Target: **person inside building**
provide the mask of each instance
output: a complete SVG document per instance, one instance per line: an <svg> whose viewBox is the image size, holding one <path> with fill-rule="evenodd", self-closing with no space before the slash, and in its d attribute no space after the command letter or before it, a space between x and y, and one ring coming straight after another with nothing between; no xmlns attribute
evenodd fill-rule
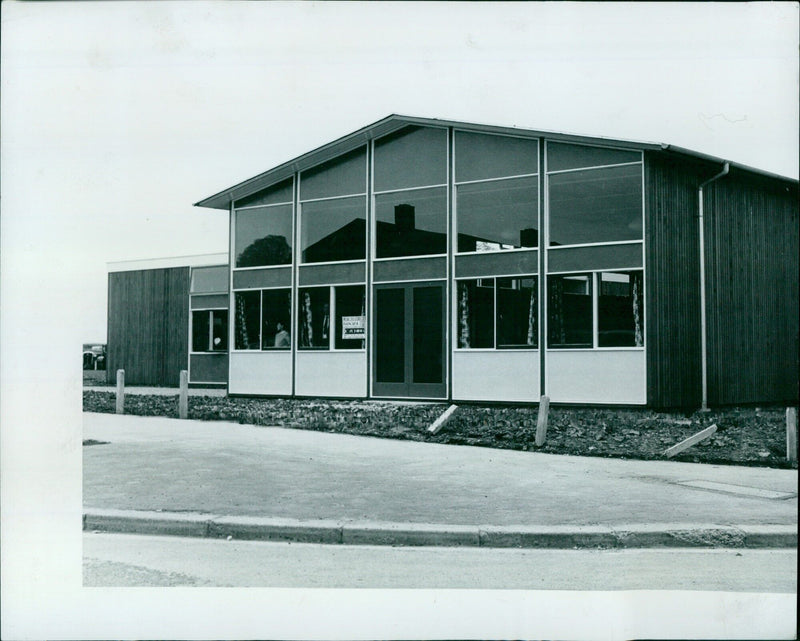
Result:
<svg viewBox="0 0 800 641"><path fill-rule="evenodd" d="M278 321L276 324L277 331L275 335L274 343L274 347L279 348L286 348L290 347L290 337L289 333L285 328L282 322Z"/></svg>

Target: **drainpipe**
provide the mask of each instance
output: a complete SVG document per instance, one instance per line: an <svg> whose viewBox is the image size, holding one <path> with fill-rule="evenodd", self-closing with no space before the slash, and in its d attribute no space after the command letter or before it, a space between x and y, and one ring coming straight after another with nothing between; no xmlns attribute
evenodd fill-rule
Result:
<svg viewBox="0 0 800 641"><path fill-rule="evenodd" d="M704 212L703 191L704 187L729 173L729 163L725 161L722 171L699 185L698 190L698 211L699 247L700 306L701 326L701 364L702 386L702 403L701 410L708 410L707 359L707 334L706 301L705 256L704 225Z"/></svg>

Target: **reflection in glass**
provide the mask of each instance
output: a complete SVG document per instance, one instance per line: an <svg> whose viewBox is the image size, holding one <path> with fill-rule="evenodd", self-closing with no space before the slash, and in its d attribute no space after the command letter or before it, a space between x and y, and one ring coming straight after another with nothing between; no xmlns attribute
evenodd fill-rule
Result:
<svg viewBox="0 0 800 641"><path fill-rule="evenodd" d="M598 346L603 347L643 346L643 279L641 270L630 272L608 272L600 274L598 298Z"/></svg>
<svg viewBox="0 0 800 641"><path fill-rule="evenodd" d="M530 278L500 278L496 279L497 293L497 347L501 348L520 347L538 347L538 323L537 280L535 276Z"/></svg>
<svg viewBox="0 0 800 641"><path fill-rule="evenodd" d="M532 177L516 179L476 183L457 186L457 208L458 252L478 252L538 246L538 178Z"/></svg>
<svg viewBox="0 0 800 641"><path fill-rule="evenodd" d="M592 275L559 276L553 275L547 279L548 299L547 303L548 319L548 348L589 348L593 347L592 288Z"/></svg>
<svg viewBox="0 0 800 641"><path fill-rule="evenodd" d="M307 263L364 259L366 254L366 197L353 197L302 203L301 208L301 240L302 262Z"/></svg>
<svg viewBox="0 0 800 641"><path fill-rule="evenodd" d="M550 245L561 245L636 240L642 239L642 172L641 165L577 171L549 176Z"/></svg>
<svg viewBox="0 0 800 641"><path fill-rule="evenodd" d="M330 345L330 287L314 287L312 288L301 288L299 291L297 324L298 328L298 348L303 349L328 349Z"/></svg>
<svg viewBox="0 0 800 641"><path fill-rule="evenodd" d="M262 349L289 349L291 344L290 337L291 291L287 289L262 290Z"/></svg>
<svg viewBox="0 0 800 641"><path fill-rule="evenodd" d="M228 347L228 309L223 310L214 310L211 312L212 326L212 342L210 347L211 351L227 351Z"/></svg>
<svg viewBox="0 0 800 641"><path fill-rule="evenodd" d="M459 182L533 174L538 172L538 140L458 131L455 135L455 163L456 181Z"/></svg>
<svg viewBox="0 0 800 641"><path fill-rule="evenodd" d="M236 210L235 237L236 267L246 267L291 264L292 205L280 205L249 210Z"/></svg>
<svg viewBox="0 0 800 641"><path fill-rule="evenodd" d="M494 278L458 281L457 291L458 303L458 347L463 349L476 348L494 348Z"/></svg>
<svg viewBox="0 0 800 641"><path fill-rule="evenodd" d="M283 203L291 203L293 199L293 179L289 178L279 183L241 199L235 201L235 208Z"/></svg>
<svg viewBox="0 0 800 641"><path fill-rule="evenodd" d="M365 345L365 340L360 338L345 338L343 334L343 317L360 317L365 331L366 327L365 286L361 285L354 286L339 286L334 289L336 317L335 342L336 349L363 349Z"/></svg>
<svg viewBox="0 0 800 641"><path fill-rule="evenodd" d="M374 161L374 190L384 191L443 184L447 183L447 134L446 129L410 126L376 141Z"/></svg>
<svg viewBox="0 0 800 641"><path fill-rule="evenodd" d="M237 350L260 349L260 335L259 331L260 321L260 291L248 291L246 292L235 292L234 298L235 312L235 322L234 345Z"/></svg>
<svg viewBox="0 0 800 641"><path fill-rule="evenodd" d="M445 188L426 189L380 194L375 197L376 237L376 258L440 254L447 253L447 197Z"/></svg>
<svg viewBox="0 0 800 641"><path fill-rule="evenodd" d="M300 199L303 200L366 193L366 148L363 147L303 172L300 179Z"/></svg>

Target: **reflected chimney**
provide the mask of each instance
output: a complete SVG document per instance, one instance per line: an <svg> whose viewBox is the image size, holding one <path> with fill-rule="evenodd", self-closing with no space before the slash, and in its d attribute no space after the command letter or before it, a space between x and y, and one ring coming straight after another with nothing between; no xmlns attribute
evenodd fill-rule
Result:
<svg viewBox="0 0 800 641"><path fill-rule="evenodd" d="M396 229L399 231L411 231L415 229L415 208L413 205L405 204L399 204L394 207L395 223Z"/></svg>
<svg viewBox="0 0 800 641"><path fill-rule="evenodd" d="M537 229L533 228L528 228L520 230L520 247L538 247L538 234Z"/></svg>

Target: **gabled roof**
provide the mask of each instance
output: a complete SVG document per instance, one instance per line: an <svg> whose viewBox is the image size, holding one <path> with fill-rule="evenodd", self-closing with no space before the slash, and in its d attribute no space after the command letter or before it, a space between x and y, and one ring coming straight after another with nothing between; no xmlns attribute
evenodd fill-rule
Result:
<svg viewBox="0 0 800 641"><path fill-rule="evenodd" d="M195 203L195 206L228 210L232 200L239 200L292 176L296 172L305 170L366 144L370 141L384 136L407 126L455 127L459 130L540 138L555 141L598 145L637 150L665 151L693 157L697 159L721 164L727 162L733 167L766 176L796 183L796 180L679 147L662 143L622 140L511 127L479 124L448 120L424 118L394 114L315 149Z"/></svg>

